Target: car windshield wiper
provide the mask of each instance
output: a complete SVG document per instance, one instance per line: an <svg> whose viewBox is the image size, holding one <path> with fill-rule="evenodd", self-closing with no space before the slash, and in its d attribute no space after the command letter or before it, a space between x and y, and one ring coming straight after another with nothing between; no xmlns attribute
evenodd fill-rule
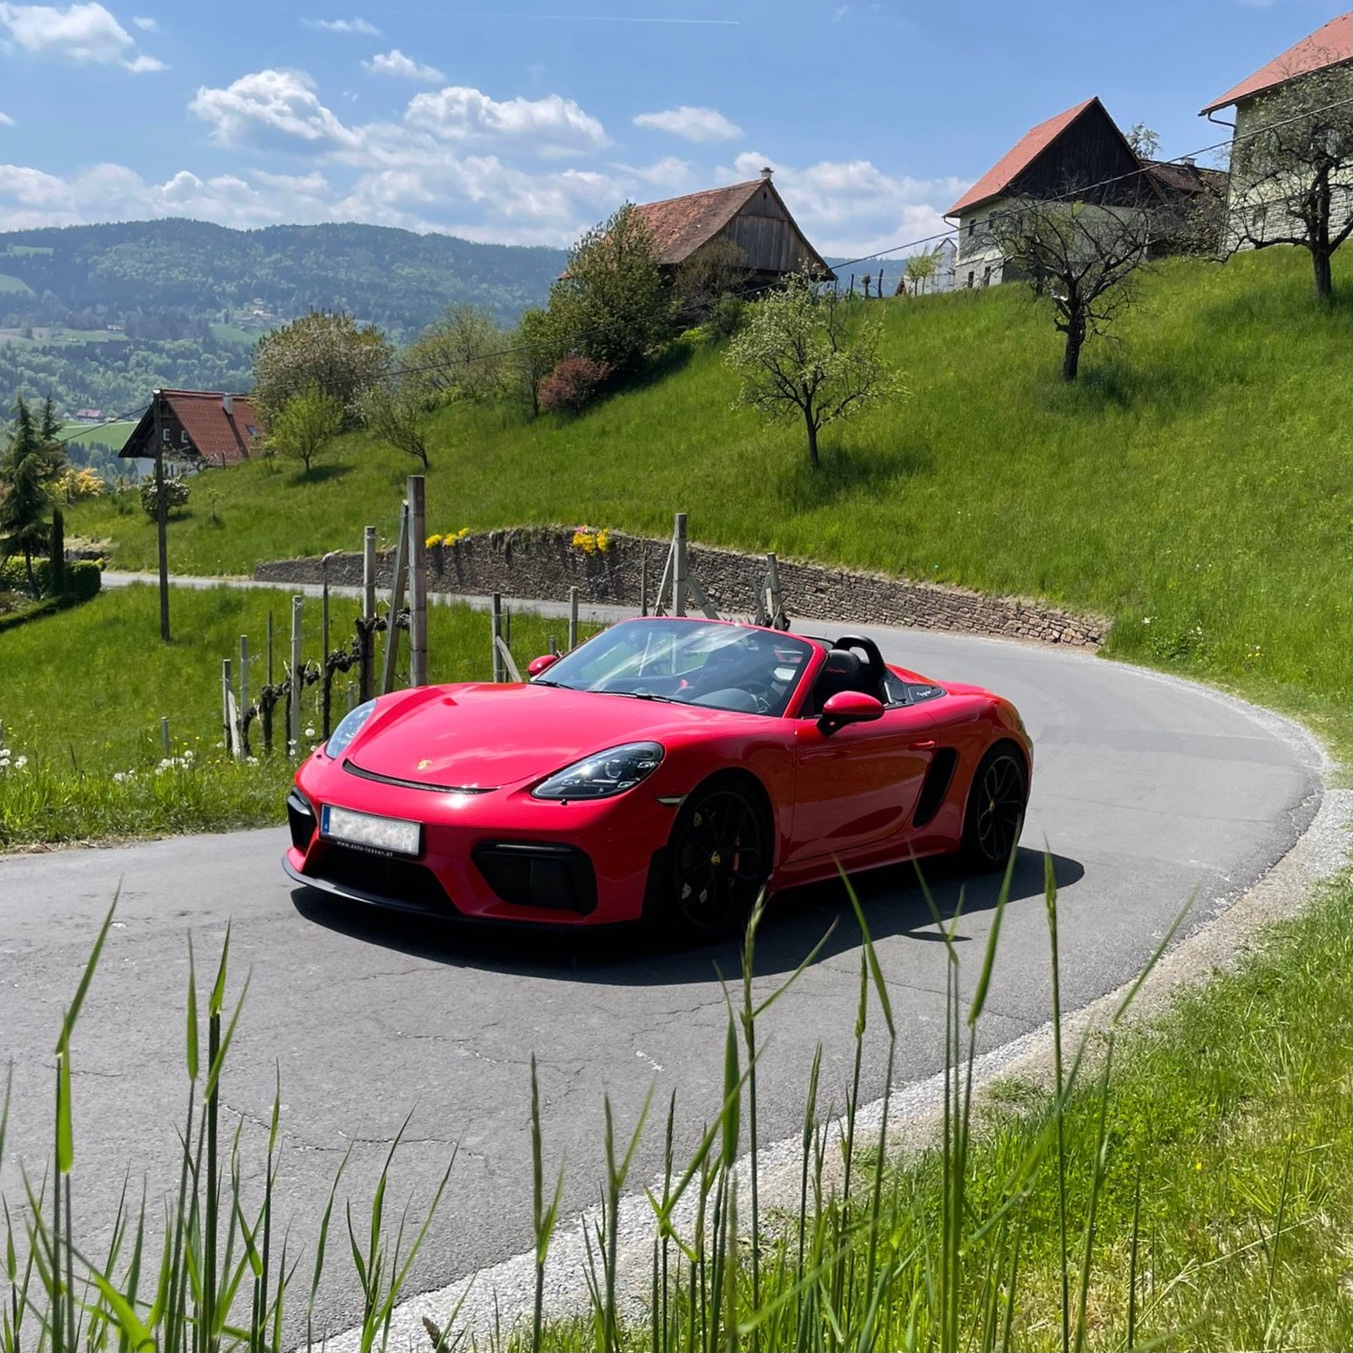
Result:
<svg viewBox="0 0 1353 1353"><path fill-rule="evenodd" d="M640 700L667 703L685 703L673 697L646 691L603 690L597 693L617 695Z"/></svg>

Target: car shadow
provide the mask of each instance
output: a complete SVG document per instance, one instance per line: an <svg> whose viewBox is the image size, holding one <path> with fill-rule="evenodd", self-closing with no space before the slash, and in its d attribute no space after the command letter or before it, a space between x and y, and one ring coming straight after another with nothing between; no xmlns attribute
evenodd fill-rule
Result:
<svg viewBox="0 0 1353 1353"><path fill-rule="evenodd" d="M647 928L633 925L586 931L456 922L363 906L315 889L296 886L291 895L298 913L310 922L362 942L455 968L495 971L550 980L633 987L701 984L739 974L741 942L732 940L695 947L677 947ZM789 974L827 935L816 961L858 949L861 934L844 883L835 880L784 892L774 898L758 931L755 964L758 975ZM856 874L850 881L874 940L903 936L923 942L941 941L915 867L908 865ZM964 917L995 909L1002 886L1002 875L969 875L947 861L925 861L924 878L940 916L949 921L958 910L961 895ZM1044 853L1021 847L1017 852L1007 905L1020 906L1045 895ZM1057 887L1068 887L1084 876L1084 866L1067 856L1050 856ZM953 940L960 944L970 940L960 919Z"/></svg>

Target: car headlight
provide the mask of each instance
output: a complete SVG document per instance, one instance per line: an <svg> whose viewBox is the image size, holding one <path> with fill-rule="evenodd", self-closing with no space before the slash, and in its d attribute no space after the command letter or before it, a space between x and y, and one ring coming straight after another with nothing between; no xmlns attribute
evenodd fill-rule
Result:
<svg viewBox="0 0 1353 1353"><path fill-rule="evenodd" d="M344 752L375 709L376 701L371 700L350 711L340 722L329 737L324 749L328 757L336 759Z"/></svg>
<svg viewBox="0 0 1353 1353"><path fill-rule="evenodd" d="M658 767L664 754L663 746L654 742L636 742L605 750L580 760L550 776L532 791L534 797L553 800L588 800L605 798L620 794L636 786Z"/></svg>

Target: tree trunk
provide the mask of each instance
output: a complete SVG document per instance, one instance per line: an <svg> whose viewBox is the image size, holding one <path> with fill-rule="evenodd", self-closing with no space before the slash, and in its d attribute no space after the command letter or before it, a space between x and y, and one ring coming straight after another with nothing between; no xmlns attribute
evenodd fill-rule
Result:
<svg viewBox="0 0 1353 1353"><path fill-rule="evenodd" d="M815 421L810 412L805 410L804 414L807 433L809 460L811 467L815 470L820 467L817 438L818 429Z"/></svg>
<svg viewBox="0 0 1353 1353"><path fill-rule="evenodd" d="M1068 323L1066 333L1066 342L1062 367L1062 378L1064 382L1073 382L1077 379L1080 352L1085 339L1085 324L1083 318L1075 316Z"/></svg>
<svg viewBox="0 0 1353 1353"><path fill-rule="evenodd" d="M1332 297L1331 255L1328 248L1312 247L1312 255L1315 293L1318 299L1327 300Z"/></svg>

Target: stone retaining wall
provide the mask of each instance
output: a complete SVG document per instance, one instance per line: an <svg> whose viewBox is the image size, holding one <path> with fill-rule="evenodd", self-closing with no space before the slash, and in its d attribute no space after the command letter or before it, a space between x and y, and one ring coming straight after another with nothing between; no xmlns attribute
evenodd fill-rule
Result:
<svg viewBox="0 0 1353 1353"><path fill-rule="evenodd" d="M1104 641L1109 622L1102 617L1077 615L1021 598L989 597L969 590L780 560L778 564L784 608L792 619L906 626L1097 648ZM639 607L642 561L646 558L650 606L657 589L670 543L610 532L604 552L587 553L573 544L572 529L535 527L491 531L469 535L455 545L429 549L429 591L566 601L573 585L585 601ZM692 544L687 552L692 573L723 615L751 616L766 568L765 557ZM320 561L312 558L260 563L255 569L256 580L278 583L321 581ZM361 585L361 554L340 554L330 559L329 578L334 585ZM387 590L391 582L392 556L385 551L378 558L378 581Z"/></svg>

